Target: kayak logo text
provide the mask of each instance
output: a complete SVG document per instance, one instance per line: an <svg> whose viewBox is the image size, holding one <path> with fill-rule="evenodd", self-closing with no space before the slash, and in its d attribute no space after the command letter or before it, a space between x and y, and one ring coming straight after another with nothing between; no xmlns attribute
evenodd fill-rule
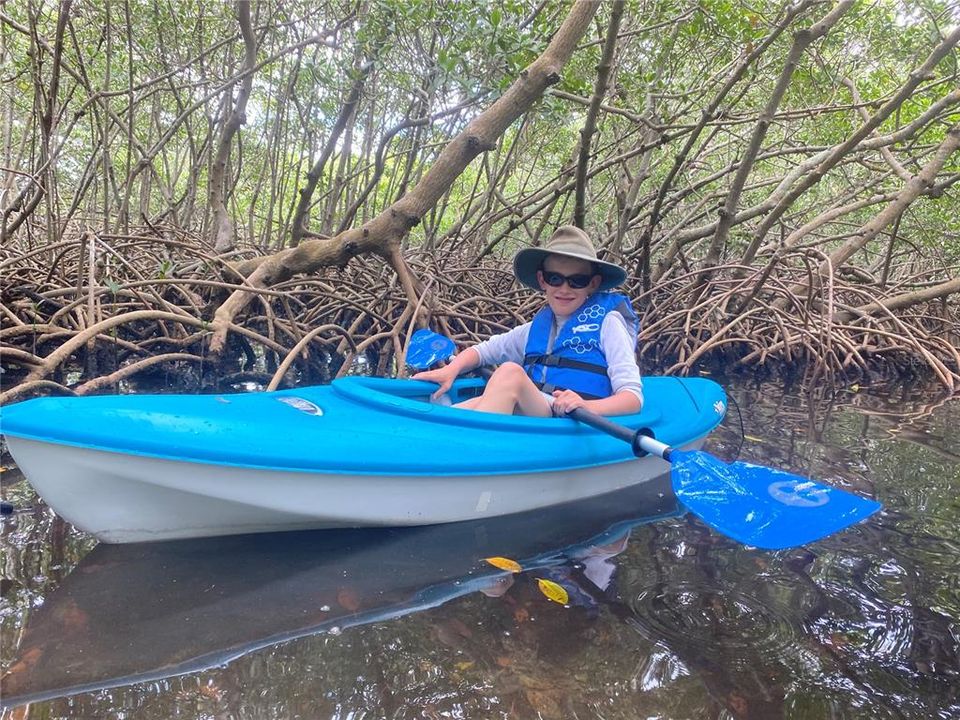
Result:
<svg viewBox="0 0 960 720"><path fill-rule="evenodd" d="M281 402L286 404L309 415L322 416L323 414L323 410L315 404L302 398L296 397L282 397L277 399Z"/></svg>
<svg viewBox="0 0 960 720"><path fill-rule="evenodd" d="M768 493L775 500L789 506L803 508L813 508L821 506L829 502L829 494L827 489L810 482L798 482L789 480L771 483L768 487Z"/></svg>

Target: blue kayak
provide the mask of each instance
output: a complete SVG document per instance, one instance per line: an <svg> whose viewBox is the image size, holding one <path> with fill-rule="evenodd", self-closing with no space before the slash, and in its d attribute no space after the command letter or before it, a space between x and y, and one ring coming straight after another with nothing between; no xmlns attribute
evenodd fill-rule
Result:
<svg viewBox="0 0 960 720"><path fill-rule="evenodd" d="M39 398L3 408L2 429L15 460L43 499L68 521L108 542L128 542L326 527L425 525L504 515L574 501L644 482L669 472L669 464L657 457L635 458L626 444L571 419L506 416L469 411L430 402L431 382L348 376L328 385L269 392L222 395L145 395ZM660 441L679 448L697 448L723 417L727 400L721 386L704 378L645 377L643 411L616 419L632 429L647 428ZM454 403L482 391L482 379L457 380L450 394Z"/></svg>

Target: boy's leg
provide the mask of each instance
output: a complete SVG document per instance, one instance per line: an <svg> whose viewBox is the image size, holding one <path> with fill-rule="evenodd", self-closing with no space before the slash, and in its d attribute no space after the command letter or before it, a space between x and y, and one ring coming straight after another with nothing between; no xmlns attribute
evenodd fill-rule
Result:
<svg viewBox="0 0 960 720"><path fill-rule="evenodd" d="M480 396L472 398L453 404L452 407L464 409L475 409L476 404L480 401Z"/></svg>
<svg viewBox="0 0 960 720"><path fill-rule="evenodd" d="M544 395L528 376L522 367L515 363L505 363L498 368L489 379L483 394L471 404L470 409L479 411L506 414L518 413L523 415L535 417L549 417L553 414L550 404Z"/></svg>

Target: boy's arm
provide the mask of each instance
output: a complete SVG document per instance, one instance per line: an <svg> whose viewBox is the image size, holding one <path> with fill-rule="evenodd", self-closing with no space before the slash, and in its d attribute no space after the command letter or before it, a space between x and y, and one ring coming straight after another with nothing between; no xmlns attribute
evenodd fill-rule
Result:
<svg viewBox="0 0 960 720"><path fill-rule="evenodd" d="M632 414L640 411L642 406L642 401L634 392L627 390L623 390L605 398L594 400L589 400L584 402L584 407L592 412L603 415L619 415Z"/></svg>
<svg viewBox="0 0 960 720"><path fill-rule="evenodd" d="M477 351L481 365L497 365L507 362L515 362L522 365L531 323L527 322L506 332L495 335L473 346Z"/></svg>
<svg viewBox="0 0 960 720"><path fill-rule="evenodd" d="M642 380L636 358L636 341L626 322L620 313L610 313L605 318L601 330L601 342L607 362L607 372L612 388L612 396L603 400L611 399L626 393L634 396L638 402L635 406L623 398L617 403L612 403L606 414L620 414L639 411L643 403Z"/></svg>

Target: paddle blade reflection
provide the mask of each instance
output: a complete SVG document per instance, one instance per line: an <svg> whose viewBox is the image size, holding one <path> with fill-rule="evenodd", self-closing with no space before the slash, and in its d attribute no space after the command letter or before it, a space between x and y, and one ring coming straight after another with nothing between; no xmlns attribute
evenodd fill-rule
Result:
<svg viewBox="0 0 960 720"><path fill-rule="evenodd" d="M675 452L671 458L674 488L679 501L711 527L740 542L763 549L778 550L804 545L844 529L876 512L882 506L878 502L786 472L742 462L727 464L707 453L694 452Z"/></svg>

